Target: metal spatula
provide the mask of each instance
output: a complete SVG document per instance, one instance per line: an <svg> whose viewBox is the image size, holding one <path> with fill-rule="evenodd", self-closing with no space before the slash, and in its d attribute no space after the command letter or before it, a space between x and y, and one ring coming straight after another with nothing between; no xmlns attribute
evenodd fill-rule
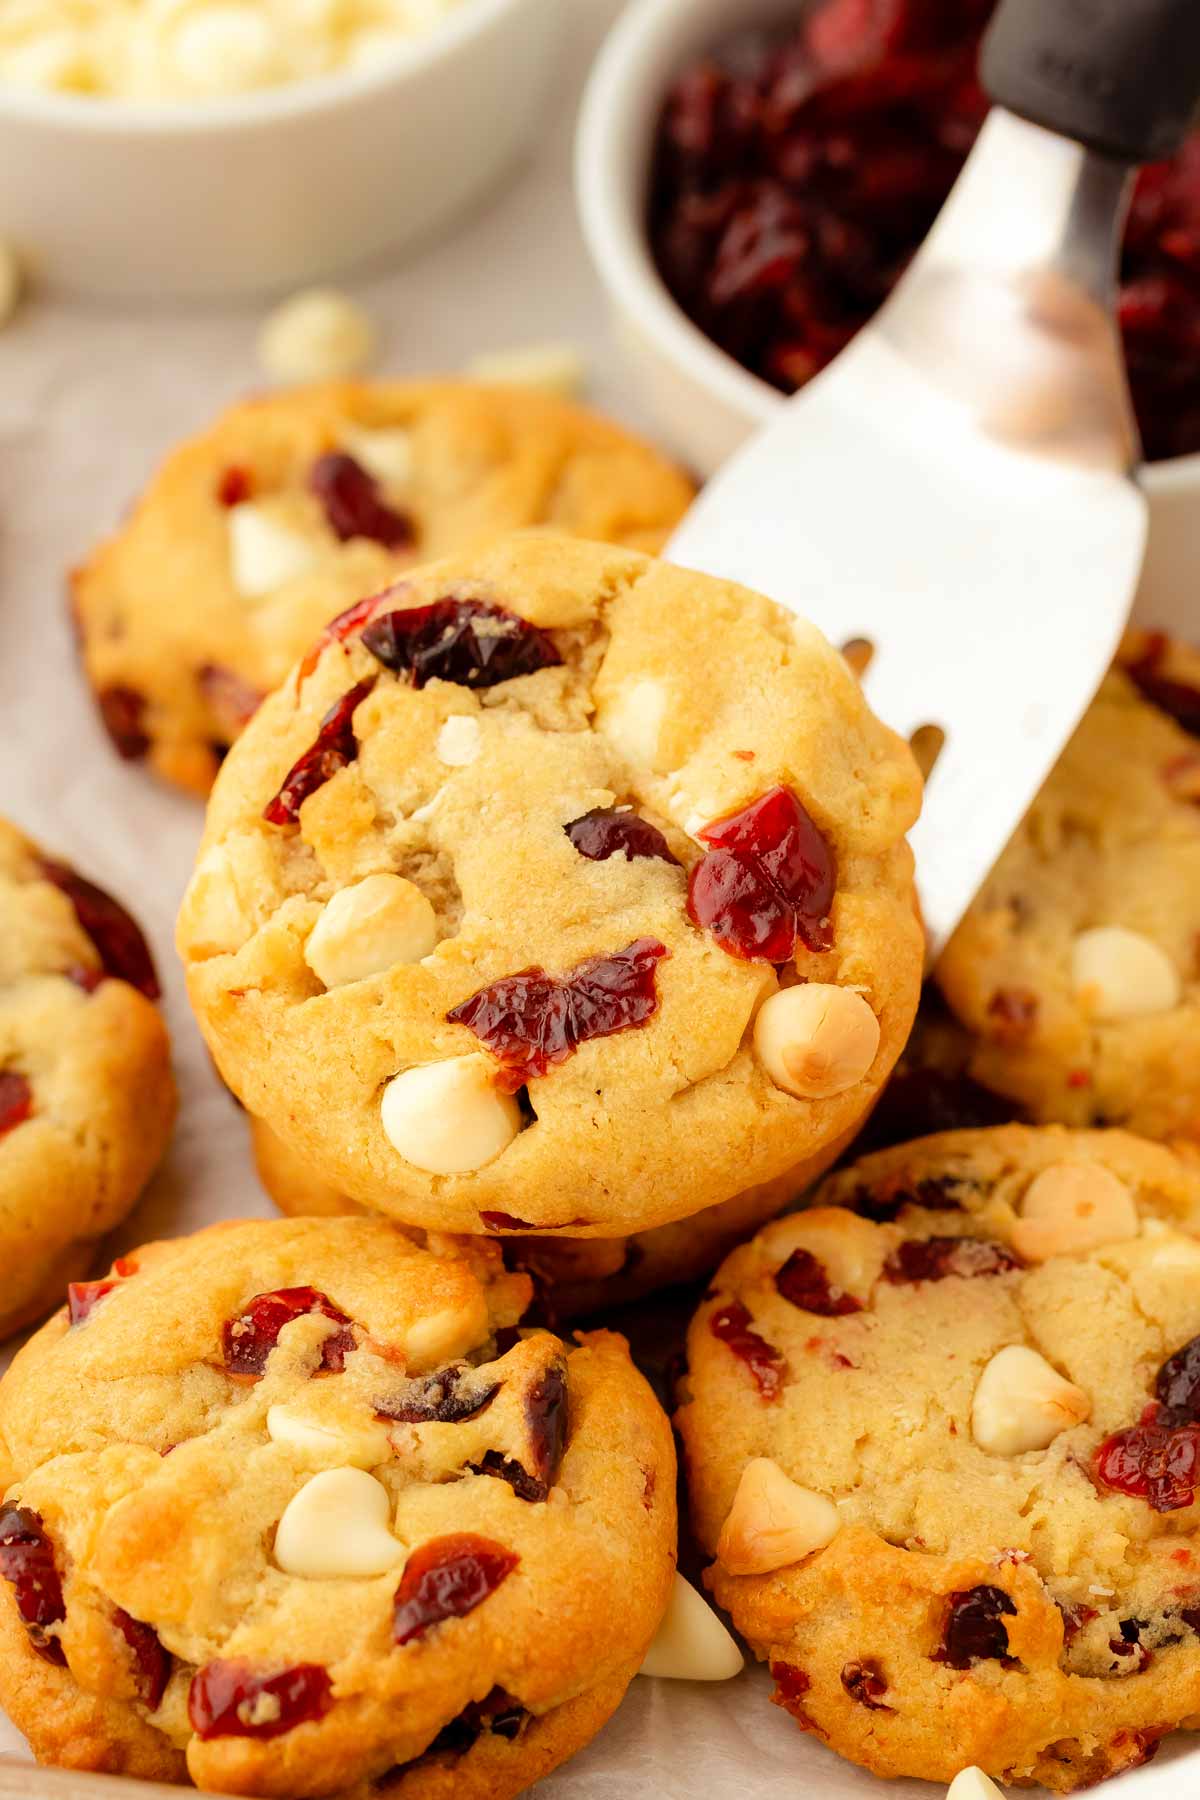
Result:
<svg viewBox="0 0 1200 1800"><path fill-rule="evenodd" d="M1127 620L1143 556L1147 507L1130 475L1139 455L1111 302L1132 165L1170 154L1182 139L1200 90L1200 0L1003 0L984 47L983 74L995 107L935 228L889 303L843 353L715 476L667 550L673 561L745 582L816 621L835 642L862 639L874 650L864 680L874 710L905 736L931 725L945 734L914 841L924 911L935 952L958 921L1095 693Z"/></svg>

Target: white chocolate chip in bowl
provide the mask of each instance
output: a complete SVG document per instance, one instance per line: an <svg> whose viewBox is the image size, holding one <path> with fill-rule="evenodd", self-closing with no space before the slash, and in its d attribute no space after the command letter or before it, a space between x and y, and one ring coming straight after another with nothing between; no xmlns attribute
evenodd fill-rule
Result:
<svg viewBox="0 0 1200 1800"><path fill-rule="evenodd" d="M327 989L366 979L398 965L415 963L431 953L438 941L438 927L433 905L415 884L396 874L377 873L338 891L326 904L304 947L305 960Z"/></svg>
<svg viewBox="0 0 1200 1800"><path fill-rule="evenodd" d="M383 1485L363 1469L348 1467L324 1471L311 1477L290 1501L276 1527L274 1559L284 1573L308 1579L368 1578L386 1573L405 1560L406 1550L390 1531L391 1499Z"/></svg>
<svg viewBox="0 0 1200 1800"><path fill-rule="evenodd" d="M1070 976L1073 993L1100 1023L1113 1023L1169 1012L1180 1004L1181 984L1175 966L1160 946L1142 934L1120 927L1101 927L1079 933L1072 946Z"/></svg>
<svg viewBox="0 0 1200 1800"><path fill-rule="evenodd" d="M1044 1262L1054 1256L1080 1254L1102 1245L1134 1238L1139 1234L1139 1216L1133 1197L1123 1182L1100 1163L1066 1162L1051 1165L1034 1177L1023 1198L1020 1217L1014 1224L1011 1235L1012 1247L1025 1262Z"/></svg>
<svg viewBox="0 0 1200 1800"><path fill-rule="evenodd" d="M244 599L253 601L263 598L289 582L311 571L319 559L318 551L309 539L274 518L255 502L247 501L231 507L227 516L231 577L238 594Z"/></svg>
<svg viewBox="0 0 1200 1800"><path fill-rule="evenodd" d="M971 1419L972 1435L980 1448L994 1455L1011 1456L1046 1448L1062 1431L1084 1422L1091 1414L1091 1400L1082 1389L1065 1379L1037 1352L1025 1346L1008 1346L993 1356L981 1374L974 1395Z"/></svg>
<svg viewBox="0 0 1200 1800"><path fill-rule="evenodd" d="M759 1457L750 1461L743 1470L735 1497L718 1540L717 1558L732 1575L754 1575L767 1573L799 1561L830 1543L840 1528L840 1516L831 1500L792 1481L772 1459Z"/></svg>
<svg viewBox="0 0 1200 1800"><path fill-rule="evenodd" d="M946 1800L1004 1800L1002 1792L978 1766L971 1766L959 1772L952 1781L947 1791Z"/></svg>
<svg viewBox="0 0 1200 1800"><path fill-rule="evenodd" d="M436 744L436 752L440 761L451 767L467 767L476 760L480 752L482 734L479 721L471 715L455 714L446 720L439 731Z"/></svg>
<svg viewBox="0 0 1200 1800"><path fill-rule="evenodd" d="M414 469L414 454L412 433L404 428L370 428L347 425L339 432L342 446L372 478L391 489L404 489L411 481Z"/></svg>
<svg viewBox="0 0 1200 1800"><path fill-rule="evenodd" d="M823 1099L842 1093L864 1079L874 1062L880 1042L880 1024L864 997L852 989L821 983L805 983L772 993L755 1016L753 1038L756 1055L774 1085L798 1098Z"/></svg>
<svg viewBox="0 0 1200 1800"><path fill-rule="evenodd" d="M335 289L315 288L296 293L269 314L260 331L258 343L259 357L269 376L281 383L310 382L337 379L359 372L370 362L376 347L376 332L367 314L349 296Z"/></svg>
<svg viewBox="0 0 1200 1800"><path fill-rule="evenodd" d="M481 1052L405 1069L385 1087L381 1103L381 1121L385 1135L398 1153L415 1167L433 1174L469 1173L493 1161L509 1146L521 1128L520 1110L514 1097L497 1088L491 1063Z"/></svg>
<svg viewBox="0 0 1200 1800"><path fill-rule="evenodd" d="M372 1419L351 1426L342 1423L334 1424L310 1415L301 1405L294 1403L276 1403L268 1409L266 1424L269 1438L305 1459L369 1469L387 1460L390 1454L390 1441L386 1428Z"/></svg>
<svg viewBox="0 0 1200 1800"><path fill-rule="evenodd" d="M723 1681L738 1675L744 1666L744 1658L734 1639L708 1604L692 1585L676 1572L666 1611L639 1671L641 1675L680 1680Z"/></svg>

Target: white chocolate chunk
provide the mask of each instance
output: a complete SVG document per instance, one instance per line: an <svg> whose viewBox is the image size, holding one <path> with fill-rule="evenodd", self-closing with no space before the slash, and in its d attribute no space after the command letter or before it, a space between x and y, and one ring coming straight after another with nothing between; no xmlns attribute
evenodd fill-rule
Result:
<svg viewBox="0 0 1200 1800"><path fill-rule="evenodd" d="M947 1791L946 1800L1004 1800L1002 1792L980 1768L973 1766L960 1771L954 1778Z"/></svg>
<svg viewBox="0 0 1200 1800"><path fill-rule="evenodd" d="M1153 1217L1143 1220L1141 1231L1144 1249L1143 1266L1158 1269L1173 1269L1193 1273L1200 1271L1200 1239L1174 1229L1162 1220Z"/></svg>
<svg viewBox="0 0 1200 1800"><path fill-rule="evenodd" d="M661 732L667 711L668 693L663 683L655 678L646 677L626 683L598 717L599 727L615 744L620 753L635 767L656 770Z"/></svg>
<svg viewBox="0 0 1200 1800"><path fill-rule="evenodd" d="M318 560L318 551L309 539L273 518L254 502L244 502L228 509L229 548L233 583L242 599L259 599L312 569Z"/></svg>
<svg viewBox="0 0 1200 1800"><path fill-rule="evenodd" d="M1071 987L1097 1021L1111 1023L1167 1012L1180 1005L1181 985L1175 966L1161 948L1145 935L1120 927L1103 927L1081 932L1074 941L1071 956Z"/></svg>
<svg viewBox="0 0 1200 1800"><path fill-rule="evenodd" d="M20 269L15 251L5 240L0 239L0 329L8 322L16 311L20 294L21 282Z"/></svg>
<svg viewBox="0 0 1200 1800"><path fill-rule="evenodd" d="M365 979L401 964L412 964L431 953L439 939L434 906L415 884L396 874L378 873L340 890L326 904L304 947L305 961L328 989Z"/></svg>
<svg viewBox="0 0 1200 1800"><path fill-rule="evenodd" d="M236 864L225 845L215 844L202 854L196 865L182 911L193 953L202 957L236 952L249 940L254 930L254 919L245 911L238 889Z"/></svg>
<svg viewBox="0 0 1200 1800"><path fill-rule="evenodd" d="M385 1426L368 1419L351 1429L340 1424L336 1426L308 1416L298 1403L276 1403L268 1409L266 1424L269 1438L306 1459L368 1469L388 1460L390 1452L390 1442Z"/></svg>
<svg viewBox="0 0 1200 1800"><path fill-rule="evenodd" d="M413 435L406 428L369 428L347 425L340 433L343 447L375 481L391 489L403 489L411 482L414 466Z"/></svg>
<svg viewBox="0 0 1200 1800"><path fill-rule="evenodd" d="M467 362L464 373L481 382L534 387L567 398L573 397L581 391L585 376L584 361L578 350L566 343L548 343L479 354Z"/></svg>
<svg viewBox="0 0 1200 1800"><path fill-rule="evenodd" d="M759 1010L754 1023L754 1048L763 1067L775 1085L798 1098L821 1099L837 1095L862 1081L875 1061L880 1039L879 1021L862 995L851 989L823 983L805 983L773 993Z"/></svg>
<svg viewBox="0 0 1200 1800"><path fill-rule="evenodd" d="M292 296L269 314L259 333L258 348L261 361L271 378L283 383L329 380L348 376L365 368L374 356L377 335L367 314L348 296L334 289L310 289Z"/></svg>
<svg viewBox="0 0 1200 1800"><path fill-rule="evenodd" d="M239 4L205 4L180 21L173 32L170 49L176 75L186 91L200 97L245 92L271 83L280 74L280 45L271 20L255 7Z"/></svg>
<svg viewBox="0 0 1200 1800"><path fill-rule="evenodd" d="M474 1053L404 1070L386 1086L381 1103L381 1121L385 1135L399 1154L416 1167L433 1174L469 1173L491 1162L504 1151L520 1131L520 1112L515 1098L496 1089L491 1064L483 1054Z"/></svg>
<svg viewBox="0 0 1200 1800"><path fill-rule="evenodd" d="M740 1674L745 1661L735 1641L712 1609L692 1585L676 1572L666 1611L639 1671L643 1675L669 1679L703 1681L723 1681Z"/></svg>
<svg viewBox="0 0 1200 1800"><path fill-rule="evenodd" d="M470 715L454 714L444 722L438 734L436 749L439 760L450 767L467 767L477 759L481 745L481 728L477 719Z"/></svg>
<svg viewBox="0 0 1200 1800"><path fill-rule="evenodd" d="M409 1369L437 1367L464 1355L487 1336L488 1325L486 1304L481 1296L473 1307L440 1310L409 1325L404 1333L404 1347Z"/></svg>
<svg viewBox="0 0 1200 1800"><path fill-rule="evenodd" d="M1027 1347L1013 1345L1000 1350L989 1361L978 1381L972 1407L972 1434L979 1447L994 1455L1009 1456L1046 1448L1060 1432L1085 1421L1090 1415L1092 1403L1084 1391L1061 1376L1039 1353Z"/></svg>
<svg viewBox="0 0 1200 1800"><path fill-rule="evenodd" d="M1065 1162L1043 1169L1025 1192L1021 1216L1012 1227L1012 1246L1024 1262L1043 1262L1054 1256L1083 1253L1099 1246L1136 1237L1139 1231L1139 1214L1128 1188L1110 1171L1097 1163Z"/></svg>
<svg viewBox="0 0 1200 1800"><path fill-rule="evenodd" d="M383 1574L404 1560L405 1548L390 1532L391 1499L382 1484L362 1469L347 1467L320 1472L307 1481L287 1506L277 1526L274 1549L275 1562L285 1573L309 1579L368 1577Z"/></svg>
<svg viewBox="0 0 1200 1800"><path fill-rule="evenodd" d="M840 1517L831 1499L796 1484L770 1458L755 1458L744 1467L735 1497L719 1538L716 1555L729 1572L736 1575L763 1574L799 1561L830 1543L840 1528Z"/></svg>

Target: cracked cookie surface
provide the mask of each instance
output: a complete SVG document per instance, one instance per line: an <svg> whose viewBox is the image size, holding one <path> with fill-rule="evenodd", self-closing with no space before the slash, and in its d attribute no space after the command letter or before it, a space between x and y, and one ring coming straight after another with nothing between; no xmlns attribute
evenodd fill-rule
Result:
<svg viewBox="0 0 1200 1800"><path fill-rule="evenodd" d="M532 391L445 380L330 384L262 397L236 406L169 456L123 527L72 574L73 601L85 669L110 736L121 754L198 793L206 793L229 745L329 618L412 564L477 544L506 531L538 525L651 551L659 549L693 497L689 480L649 446L599 415Z"/></svg>
<svg viewBox="0 0 1200 1800"><path fill-rule="evenodd" d="M253 1113L335 1191L429 1230L523 1232L611 1238L665 1224L813 1166L857 1123L898 1055L915 1010L921 951L905 833L919 805L919 779L907 748L872 717L843 661L817 632L754 595L626 552L532 533L422 570L340 623L265 705L232 753L211 798L205 840L177 934L196 1014L225 1078Z"/></svg>
<svg viewBox="0 0 1200 1800"><path fill-rule="evenodd" d="M684 1401L678 1414L697 1536L713 1561L707 1583L776 1678L776 1701L835 1750L881 1775L947 1780L969 1763L1002 1780L1069 1792L1146 1759L1167 1730L1196 1720L1200 1680L1200 1176L1172 1152L1124 1133L1005 1126L940 1135L875 1154L828 1177L811 1209L772 1224L725 1261L689 1331Z"/></svg>
<svg viewBox="0 0 1200 1800"><path fill-rule="evenodd" d="M103 1281L83 1286L20 1354L0 1387L0 1696L42 1761L193 1782L210 1791L295 1797L460 1794L506 1800L585 1743L620 1701L664 1610L675 1568L674 1457L668 1424L618 1336L595 1332L569 1347L548 1332L516 1330L531 1284L503 1270L497 1246L479 1242L457 1257L433 1256L380 1219L230 1224L133 1252Z"/></svg>
<svg viewBox="0 0 1200 1800"><path fill-rule="evenodd" d="M101 1238L127 1215L165 1150L176 1110L168 1037L156 1004L158 986L148 949L135 923L110 897L0 819L0 1262L0 1336L36 1319L56 1304L67 1281L86 1272Z"/></svg>

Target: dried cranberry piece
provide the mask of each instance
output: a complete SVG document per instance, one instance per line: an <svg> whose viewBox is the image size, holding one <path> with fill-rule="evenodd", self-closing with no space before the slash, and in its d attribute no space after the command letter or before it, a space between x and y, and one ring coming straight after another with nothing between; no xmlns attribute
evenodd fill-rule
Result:
<svg viewBox="0 0 1200 1800"><path fill-rule="evenodd" d="M1016 1615L1016 1606L1005 1591L994 1586L983 1585L967 1590L954 1592L949 1595L942 1645L932 1658L956 1669L966 1669L978 1660L995 1659L1010 1665L1008 1632L1003 1618Z"/></svg>
<svg viewBox="0 0 1200 1800"><path fill-rule="evenodd" d="M579 1217L568 1221L542 1224L526 1221L514 1215L498 1210L480 1210L480 1217L488 1230L500 1232L535 1232L544 1233L550 1231L563 1230L589 1222Z"/></svg>
<svg viewBox="0 0 1200 1800"><path fill-rule="evenodd" d="M727 1345L733 1354L746 1364L763 1399L769 1402L777 1399L783 1388L787 1375L787 1365L780 1352L752 1328L750 1312L743 1303L733 1300L710 1315L709 1327L713 1336Z"/></svg>
<svg viewBox="0 0 1200 1800"><path fill-rule="evenodd" d="M670 953L660 941L644 937L609 956L592 957L561 978L535 968L501 980L478 991L445 1014L448 1020L466 1025L504 1066L504 1083L511 1092L571 1057L583 1042L644 1025L659 1007L654 966Z"/></svg>
<svg viewBox="0 0 1200 1800"><path fill-rule="evenodd" d="M162 1700L169 1678L171 1660L153 1628L134 1618L122 1608L114 1610L113 1621L131 1651L135 1667L140 1698L151 1712L156 1711Z"/></svg>
<svg viewBox="0 0 1200 1800"><path fill-rule="evenodd" d="M108 894L66 865L43 858L38 866L41 876L65 894L70 901L79 924L94 946L105 972L111 977L125 981L151 1000L158 1000L161 992L150 951L142 932L125 909Z"/></svg>
<svg viewBox="0 0 1200 1800"><path fill-rule="evenodd" d="M810 1717L802 1702L811 1689L811 1680L804 1671L797 1667L780 1661L772 1661L770 1665L770 1674L776 1685L770 1701L786 1710L803 1730L814 1732L823 1737L828 1734Z"/></svg>
<svg viewBox="0 0 1200 1800"><path fill-rule="evenodd" d="M688 914L699 927L710 930L725 951L741 958L784 963L794 955L797 937L810 951L823 952L832 948L833 934L830 916L836 882L834 851L791 789L778 785L742 810L710 824L698 834L711 847L691 871L688 894Z"/></svg>
<svg viewBox="0 0 1200 1800"><path fill-rule="evenodd" d="M151 748L151 739L143 725L147 702L144 695L131 688L117 684L98 691L96 698L103 725L118 754L125 760L139 760L145 757Z"/></svg>
<svg viewBox="0 0 1200 1800"><path fill-rule="evenodd" d="M446 597L428 604L391 612L375 619L363 632L363 643L388 670L410 677L413 687L421 689L431 680L437 679L478 690L492 687L547 667L561 665L562 658L549 634L510 611L478 601Z"/></svg>
<svg viewBox="0 0 1200 1800"><path fill-rule="evenodd" d="M229 465L221 472L216 489L216 496L219 506L230 509L248 500L253 492L253 478L247 469L238 465Z"/></svg>
<svg viewBox="0 0 1200 1800"><path fill-rule="evenodd" d="M817 1257L805 1249L797 1248L777 1272L775 1279L777 1289L783 1298L805 1311L823 1316L841 1316L863 1310L861 1302L841 1288L831 1283L826 1269Z"/></svg>
<svg viewBox="0 0 1200 1800"><path fill-rule="evenodd" d="M855 1213L876 1223L892 1223L901 1211L910 1206L938 1212L962 1211L961 1203L950 1194L946 1178L928 1177L910 1185L888 1184L885 1188L872 1190L862 1186L856 1189L849 1203Z"/></svg>
<svg viewBox="0 0 1200 1800"><path fill-rule="evenodd" d="M1145 699L1171 717L1186 733L1200 738L1200 690L1189 683L1164 675L1161 667L1168 649L1168 641L1163 634L1155 633L1150 635L1145 649L1138 659L1125 665L1125 670ZM1200 311L1200 286L1197 287L1197 306ZM1197 345L1197 361L1200 362L1200 341Z"/></svg>
<svg viewBox="0 0 1200 1800"><path fill-rule="evenodd" d="M525 1405L534 1460L534 1475L547 1491L556 1480L565 1448L568 1423L566 1365L559 1359L547 1365L527 1391Z"/></svg>
<svg viewBox="0 0 1200 1800"><path fill-rule="evenodd" d="M627 862L640 858L661 860L678 866L678 859L673 855L663 834L654 826L634 813L614 806L593 809L565 825L564 830L578 853L589 860L600 861L623 855Z"/></svg>
<svg viewBox="0 0 1200 1800"><path fill-rule="evenodd" d="M264 1373L270 1352L274 1349L283 1327L305 1314L318 1313L344 1328L328 1335L323 1342L320 1367L336 1374L344 1369L345 1356L355 1348L356 1342L349 1317L334 1306L327 1296L309 1285L268 1292L253 1297L242 1313L226 1322L223 1329L224 1360L226 1369L233 1375L257 1377Z"/></svg>
<svg viewBox="0 0 1200 1800"><path fill-rule="evenodd" d="M503 1385L499 1380L482 1386L474 1380L475 1370L468 1363L458 1363L425 1376L409 1384L400 1397L374 1403L378 1414L401 1423L458 1423L477 1416L488 1407Z"/></svg>
<svg viewBox="0 0 1200 1800"><path fill-rule="evenodd" d="M306 653L299 666L298 684L303 682L314 670L325 648L331 644L344 642L367 621L378 604L396 589L387 589L384 594L367 596L348 607L325 627L321 635Z"/></svg>
<svg viewBox="0 0 1200 1800"><path fill-rule="evenodd" d="M290 769L279 790L264 809L263 816L270 824L285 825L296 823L303 803L339 771L357 759L359 747L353 728L353 715L358 706L374 688L374 678L357 684L332 705L322 718L316 739Z"/></svg>
<svg viewBox="0 0 1200 1800"><path fill-rule="evenodd" d="M117 1279L108 1278L92 1281L68 1284L67 1301L70 1328L79 1326L88 1318L96 1304L119 1285Z"/></svg>
<svg viewBox="0 0 1200 1800"><path fill-rule="evenodd" d="M17 1127L33 1116L34 1108L32 1087L25 1076L14 1070L0 1070L0 1137Z"/></svg>
<svg viewBox="0 0 1200 1800"><path fill-rule="evenodd" d="M998 1043L1017 1046L1030 1036L1035 1026L1039 1010L1039 997L1031 990L1020 988L999 989L990 998L986 1011L991 1024L990 1034Z"/></svg>
<svg viewBox="0 0 1200 1800"><path fill-rule="evenodd" d="M840 1678L843 1688L852 1700L870 1710L892 1712L896 1710L883 1702L881 1696L888 1691L888 1683L878 1662L870 1659L858 1662L850 1662L843 1667Z"/></svg>
<svg viewBox="0 0 1200 1800"><path fill-rule="evenodd" d="M1023 1264L1007 1247L998 1242L962 1237L935 1236L927 1239L910 1239L902 1243L887 1258L882 1271L884 1279L894 1284L909 1284L937 1281L951 1277L966 1279L997 1275L1022 1268Z"/></svg>
<svg viewBox="0 0 1200 1800"><path fill-rule="evenodd" d="M323 506L328 524L341 542L358 537L372 540L393 551L411 547L415 541L415 529L410 516L391 507L383 500L378 483L352 456L343 452L333 452L320 457L312 467L309 487Z"/></svg>
<svg viewBox="0 0 1200 1800"><path fill-rule="evenodd" d="M63 971L65 978L88 995L94 994L107 978L103 970L88 968L78 964L73 964Z"/></svg>
<svg viewBox="0 0 1200 1800"><path fill-rule="evenodd" d="M1106 1486L1130 1496L1144 1498L1155 1511L1168 1512L1191 1506L1200 1480L1200 1424L1178 1422L1154 1401L1145 1408L1138 1423L1107 1438L1095 1452L1095 1470L1098 1480Z"/></svg>
<svg viewBox="0 0 1200 1800"><path fill-rule="evenodd" d="M1191 1340L1169 1358L1162 1366L1156 1379L1155 1392L1157 1398L1171 1415L1172 1423L1200 1422L1200 1336Z"/></svg>
<svg viewBox="0 0 1200 1800"><path fill-rule="evenodd" d="M332 1684L327 1671L318 1664L298 1664L268 1677L257 1673L248 1662L230 1659L217 1659L202 1667L191 1681L188 1698L188 1716L193 1729L202 1740L229 1736L269 1739L280 1736L299 1725L321 1719L332 1706Z"/></svg>
<svg viewBox="0 0 1200 1800"><path fill-rule="evenodd" d="M17 1608L35 1651L47 1661L65 1667L65 1657L57 1637L48 1629L66 1618L61 1580L56 1565L53 1547L45 1531L40 1513L11 1504L0 1509L0 1573L13 1587Z"/></svg>
<svg viewBox="0 0 1200 1800"><path fill-rule="evenodd" d="M206 663L197 670L196 681L201 694L222 728L232 738L237 736L253 716L265 697L262 691L252 686L232 670L218 664Z"/></svg>
<svg viewBox="0 0 1200 1800"><path fill-rule="evenodd" d="M430 1628L442 1622L471 1612L491 1595L519 1563L518 1555L490 1539L471 1533L459 1533L433 1540L414 1551L407 1562L395 1596L393 1633L396 1644L402 1646L425 1635Z"/></svg>
<svg viewBox="0 0 1200 1800"><path fill-rule="evenodd" d="M1141 1633L1148 1621L1130 1618L1118 1622L1118 1636L1109 1639L1109 1648L1113 1656L1131 1665L1121 1673L1140 1673L1153 1662L1153 1652L1141 1642Z"/></svg>
<svg viewBox="0 0 1200 1800"><path fill-rule="evenodd" d="M512 1488L517 1497L528 1502L538 1503L546 1501L549 1490L547 1483L539 1477L530 1474L518 1460L505 1457L500 1451L488 1450L479 1462L466 1465L473 1473L486 1476L494 1476L507 1482Z"/></svg>
<svg viewBox="0 0 1200 1800"><path fill-rule="evenodd" d="M1066 1601L1056 1597L1055 1604L1060 1612L1063 1622L1063 1638L1064 1646L1069 1646L1087 1625L1098 1616L1095 1609L1083 1603Z"/></svg>

